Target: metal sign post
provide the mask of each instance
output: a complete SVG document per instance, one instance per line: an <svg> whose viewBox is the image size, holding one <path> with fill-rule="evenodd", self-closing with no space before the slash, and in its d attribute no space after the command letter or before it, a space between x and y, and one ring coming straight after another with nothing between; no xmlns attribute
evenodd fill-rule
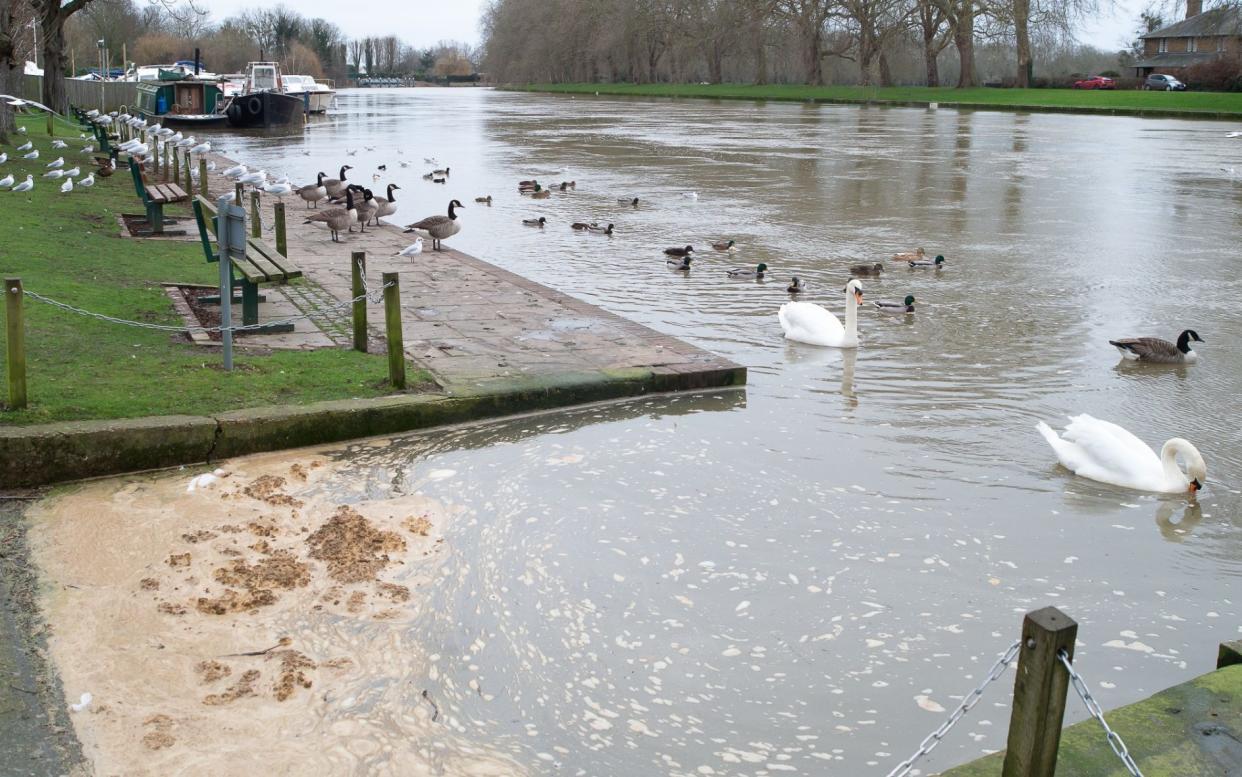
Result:
<svg viewBox="0 0 1242 777"><path fill-rule="evenodd" d="M245 210L238 204L234 204L231 194L219 198L217 202L217 231L219 254L219 291L221 324L225 328L221 331L225 371L231 371L233 367L233 340L231 311L232 292L232 257L244 257L246 244L245 223Z"/></svg>

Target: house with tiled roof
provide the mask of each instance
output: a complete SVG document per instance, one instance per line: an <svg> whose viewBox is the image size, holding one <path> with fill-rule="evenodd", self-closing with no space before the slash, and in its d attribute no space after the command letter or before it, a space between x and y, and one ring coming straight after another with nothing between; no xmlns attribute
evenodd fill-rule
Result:
<svg viewBox="0 0 1242 777"><path fill-rule="evenodd" d="M1144 44L1142 56L1133 65L1138 76L1144 77L1153 73L1164 73L1179 75L1186 68L1226 57L1238 58L1242 50L1242 18L1237 7L1232 4L1202 12L1202 0L1187 0L1186 19L1140 36Z"/></svg>

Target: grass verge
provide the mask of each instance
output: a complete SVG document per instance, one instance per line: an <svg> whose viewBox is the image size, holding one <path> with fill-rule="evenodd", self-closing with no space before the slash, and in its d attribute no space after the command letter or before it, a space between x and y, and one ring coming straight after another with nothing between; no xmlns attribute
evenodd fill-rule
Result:
<svg viewBox="0 0 1242 777"><path fill-rule="evenodd" d="M1221 117L1242 116L1242 93L1190 92L1154 92L1134 90L1010 89L984 88L963 89L916 87L880 87L716 84L535 84L507 87L516 90L564 93L659 97L678 97L858 103L887 103L899 105L924 105L934 101L945 107L965 106L1012 110L1060 110L1078 112Z"/></svg>
<svg viewBox="0 0 1242 777"><path fill-rule="evenodd" d="M223 372L219 350L196 347L182 334L128 327L75 315L28 298L24 301L29 405L25 411L0 411L0 425L177 414L203 414L243 408L338 399L374 397L389 394L386 357L341 349L236 352L234 373ZM21 277L25 288L81 308L124 319L165 324L180 324L160 283L175 282L212 284L218 281L217 267L206 263L199 243L120 238L117 213L142 213L127 169L86 188L62 195L59 182L42 178L47 162L64 155L66 166L81 165L85 174L91 166L75 127L59 124L56 133L70 144L67 149L53 150L43 117L20 117L41 157L26 161L15 148L26 139L16 134L0 151L8 152L9 162L0 167L0 178L12 172L18 182L33 174L36 188L28 193L0 192L0 277ZM406 374L411 386L431 380L428 373L415 369ZM0 358L0 402L7 400L6 363ZM169 209L170 215L187 217L193 231L193 218L188 208ZM261 349L262 339L248 338Z"/></svg>

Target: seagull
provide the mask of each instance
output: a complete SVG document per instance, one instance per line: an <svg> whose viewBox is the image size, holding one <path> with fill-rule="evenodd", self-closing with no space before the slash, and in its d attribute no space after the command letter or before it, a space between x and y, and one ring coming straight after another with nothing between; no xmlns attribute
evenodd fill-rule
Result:
<svg viewBox="0 0 1242 777"><path fill-rule="evenodd" d="M691 192L683 192L682 195L685 198L693 200L698 200L699 196L697 192L689 191Z"/></svg>
<svg viewBox="0 0 1242 777"><path fill-rule="evenodd" d="M33 143L28 140L24 145L18 146L16 150L24 152L29 150L33 147Z"/></svg>
<svg viewBox="0 0 1242 777"><path fill-rule="evenodd" d="M355 150L346 149L346 152L348 156L356 156L357 152L356 148Z"/></svg>
<svg viewBox="0 0 1242 777"><path fill-rule="evenodd" d="M26 192L31 191L34 187L33 176L28 174L26 180L11 189L14 192Z"/></svg>
<svg viewBox="0 0 1242 777"><path fill-rule="evenodd" d="M55 180L64 177L65 173L61 170L53 170L44 174L43 177Z"/></svg>
<svg viewBox="0 0 1242 777"><path fill-rule="evenodd" d="M19 134L26 135L27 133L27 129L25 126L18 127L16 131Z"/></svg>
<svg viewBox="0 0 1242 777"><path fill-rule="evenodd" d="M211 146L210 142L204 142L190 147L190 154L196 154L203 155L211 151Z"/></svg>
<svg viewBox="0 0 1242 777"><path fill-rule="evenodd" d="M291 193L294 188L288 183L275 183L261 187L265 192L276 197L280 198Z"/></svg>
<svg viewBox="0 0 1242 777"><path fill-rule="evenodd" d="M81 187L85 188L93 186L95 181L93 172L86 177L79 180L78 185Z"/></svg>
<svg viewBox="0 0 1242 777"><path fill-rule="evenodd" d="M421 238L416 238L415 242L410 245L398 253L397 256L410 256L422 253L423 249L423 239Z"/></svg>
<svg viewBox="0 0 1242 777"><path fill-rule="evenodd" d="M1226 134L1226 138L1233 138L1242 137L1242 131L1233 131Z"/></svg>
<svg viewBox="0 0 1242 777"><path fill-rule="evenodd" d="M77 166L63 172L66 177L76 177L80 175L80 168Z"/></svg>
<svg viewBox="0 0 1242 777"><path fill-rule="evenodd" d="M12 187L15 183L15 179L13 175L9 174L0 180L0 189L7 189Z"/></svg>
<svg viewBox="0 0 1242 777"><path fill-rule="evenodd" d="M23 159L33 160L39 158L39 151L36 149L24 155L23 154Z"/></svg>
<svg viewBox="0 0 1242 777"><path fill-rule="evenodd" d="M8 159L7 154L8 153L0 153L0 164L2 164L6 163Z"/></svg>
<svg viewBox="0 0 1242 777"><path fill-rule="evenodd" d="M239 164L224 171L221 175L234 180L247 173L248 169L245 164Z"/></svg>
<svg viewBox="0 0 1242 777"><path fill-rule="evenodd" d="M60 149L67 148L68 144L61 140L58 139L53 141L52 147L56 149Z"/></svg>
<svg viewBox="0 0 1242 777"><path fill-rule="evenodd" d="M60 191L63 193L71 193L74 187L74 182L72 178L67 178L61 186Z"/></svg>
<svg viewBox="0 0 1242 777"><path fill-rule="evenodd" d="M93 145L86 145L81 151L81 153L86 154L91 154L95 151Z"/></svg>
<svg viewBox="0 0 1242 777"><path fill-rule="evenodd" d="M260 171L248 172L238 177L237 182L244 184L251 184L257 186L265 183L267 178L266 170L258 170Z"/></svg>

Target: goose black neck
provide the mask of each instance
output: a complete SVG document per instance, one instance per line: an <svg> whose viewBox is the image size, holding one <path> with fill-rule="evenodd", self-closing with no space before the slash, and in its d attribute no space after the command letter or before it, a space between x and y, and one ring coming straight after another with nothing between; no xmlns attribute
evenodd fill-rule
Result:
<svg viewBox="0 0 1242 777"><path fill-rule="evenodd" d="M455 211L455 201L451 201L448 206L448 216L451 220L455 220L457 217Z"/></svg>
<svg viewBox="0 0 1242 777"><path fill-rule="evenodd" d="M348 189L346 191L346 198L347 210L354 210L354 203L352 190Z"/></svg>
<svg viewBox="0 0 1242 777"><path fill-rule="evenodd" d="M395 198L394 191L395 184L389 184L387 188L387 198L390 203L395 202Z"/></svg>
<svg viewBox="0 0 1242 777"><path fill-rule="evenodd" d="M1190 339L1190 331L1183 331L1179 336L1177 342L1177 347L1180 352L1184 354L1190 351L1189 341Z"/></svg>
<svg viewBox="0 0 1242 777"><path fill-rule="evenodd" d="M319 172L317 176L317 186L322 186L323 184L324 173Z"/></svg>
<svg viewBox="0 0 1242 777"><path fill-rule="evenodd" d="M340 170L339 177L339 181L346 181L347 166L342 166Z"/></svg>

